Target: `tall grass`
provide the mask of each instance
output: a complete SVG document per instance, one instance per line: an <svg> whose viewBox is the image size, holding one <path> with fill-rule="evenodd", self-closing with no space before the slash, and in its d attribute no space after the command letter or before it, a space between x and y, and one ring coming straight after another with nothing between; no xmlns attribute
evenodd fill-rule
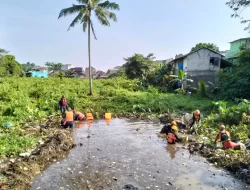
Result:
<svg viewBox="0 0 250 190"><path fill-rule="evenodd" d="M36 78L2 78L0 81L0 124L7 121L11 121L15 123L22 122L28 120L36 120L57 112L58 102L62 95L65 95L70 105L70 106L85 112L89 109L93 110L94 113L100 113L97 115L101 115L107 110L114 113L132 113L137 112L154 113L158 114L166 112L168 109L177 112L189 112L198 108L205 112L210 105L210 101L206 99L173 94L159 93L158 90L150 86L148 91L137 90L139 89L138 81L127 80L120 78L94 81L94 96L92 97L88 96L88 81L84 79L66 79L50 78L46 79Z"/></svg>

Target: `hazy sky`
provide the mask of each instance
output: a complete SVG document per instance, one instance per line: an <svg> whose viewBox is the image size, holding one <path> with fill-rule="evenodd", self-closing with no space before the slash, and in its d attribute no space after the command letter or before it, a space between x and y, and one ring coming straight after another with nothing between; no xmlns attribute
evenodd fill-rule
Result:
<svg viewBox="0 0 250 190"><path fill-rule="evenodd" d="M92 40L92 64L94 68L105 70L124 63L123 58L130 56L135 53L147 54L152 52L156 55L157 59L166 59L172 57L180 53L187 53L196 43L203 42L215 43L222 50L229 49L229 42L236 39L249 36L238 19L234 19L230 17L231 11L225 4L226 0L136 0L116 0L120 5L121 10L117 13L118 23L111 23L112 27L103 27L95 20L94 26L96 30L98 41ZM70 7L74 3L78 3L74 0L0 0L0 47L10 51L20 63L32 62L41 65L48 61L59 62L76 66L83 66L84 68L88 66L87 47L87 33L83 33L80 25L67 31L68 26L74 17L63 18L57 21L58 14L62 8ZM250 19L249 9L244 15Z"/></svg>

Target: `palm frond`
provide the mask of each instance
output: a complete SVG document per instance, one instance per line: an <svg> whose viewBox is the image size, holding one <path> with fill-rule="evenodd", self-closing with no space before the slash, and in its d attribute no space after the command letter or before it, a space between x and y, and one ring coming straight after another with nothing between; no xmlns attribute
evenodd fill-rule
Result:
<svg viewBox="0 0 250 190"><path fill-rule="evenodd" d="M81 20L83 16L86 12L86 9L82 9L76 17L72 22L69 27L68 30L70 30L70 28L75 26L75 24L77 24L80 20L81 22Z"/></svg>
<svg viewBox="0 0 250 190"><path fill-rule="evenodd" d="M113 2L107 1L104 2L99 4L98 6L99 6L106 9L113 10L120 10L119 4Z"/></svg>
<svg viewBox="0 0 250 190"><path fill-rule="evenodd" d="M108 12L108 16L110 20L111 19L115 22L117 22L117 19L116 14L112 13L113 12Z"/></svg>
<svg viewBox="0 0 250 190"><path fill-rule="evenodd" d="M76 0L77 2L87 5L88 4L88 0Z"/></svg>
<svg viewBox="0 0 250 190"><path fill-rule="evenodd" d="M74 5L73 3L72 7L66 8L61 10L59 14L58 19L64 16L68 16L67 15L79 12L83 9L86 9L86 6L84 5Z"/></svg>
<svg viewBox="0 0 250 190"><path fill-rule="evenodd" d="M81 21L81 22L83 25L83 31L86 32L86 31L90 17L89 19L89 13L87 12L83 17Z"/></svg>
<svg viewBox="0 0 250 190"><path fill-rule="evenodd" d="M97 40L97 39L94 28L92 20L90 20L90 23L91 29L95 39Z"/></svg>
<svg viewBox="0 0 250 190"><path fill-rule="evenodd" d="M107 17L108 16L105 9L101 8L102 7L98 7L95 9L95 13L97 18L102 25L106 26L110 26L110 24Z"/></svg>

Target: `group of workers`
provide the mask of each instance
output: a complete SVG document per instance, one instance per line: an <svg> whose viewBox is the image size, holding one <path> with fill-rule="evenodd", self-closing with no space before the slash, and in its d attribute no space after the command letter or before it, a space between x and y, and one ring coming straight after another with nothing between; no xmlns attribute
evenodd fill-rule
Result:
<svg viewBox="0 0 250 190"><path fill-rule="evenodd" d="M79 120L77 121L83 121L87 119L88 120L93 120L93 116L91 112L87 112L86 116L82 113L74 109L73 110L69 107L66 99L63 95L58 104L62 115L62 119L61 124L64 128L72 128L73 126L73 121Z"/></svg>
<svg viewBox="0 0 250 190"><path fill-rule="evenodd" d="M184 128L182 129L188 129L188 134L193 134L193 133L197 134L197 128L200 126L201 122L201 115L199 110L195 110L192 114L187 114L182 117L182 123L177 123L176 121L172 121L171 124L165 125L162 129L160 133L164 133L167 135L167 139L169 144L173 144L177 142L181 142L183 140L182 139L178 132L179 130L178 124ZM219 129L220 131L216 137L214 142L216 145L216 143L220 138L220 140L222 144L222 149L227 149L244 150L246 149L246 145L249 146L248 144L238 143L233 142L230 138L230 134L226 129L225 125L220 125ZM249 137L250 139L250 134Z"/></svg>
<svg viewBox="0 0 250 190"><path fill-rule="evenodd" d="M182 129L188 129L188 134L194 134L192 133L198 134L196 129L200 126L201 122L201 114L199 110L195 110L192 114L185 114L182 118L182 123L177 123L176 121L172 121L171 124L165 125L162 129L160 133L164 133L167 135L168 143L173 144L177 142L181 142L183 138L179 134L179 129L178 125L182 127ZM73 126L73 121L76 121L93 120L93 116L91 112L87 112L86 116L82 113L76 110L72 110L68 105L65 96L62 96L62 97L59 102L59 109L61 110L62 118L61 125L65 128L72 128ZM215 143L220 139L221 142L223 146L222 148L225 149L229 149L242 150L246 149L246 146L242 143L238 143L232 142L230 138L230 134L226 129L224 125L220 125L219 129L220 131L218 135L216 137L214 143ZM107 117L111 117L110 115ZM250 134L249 137L250 139Z"/></svg>

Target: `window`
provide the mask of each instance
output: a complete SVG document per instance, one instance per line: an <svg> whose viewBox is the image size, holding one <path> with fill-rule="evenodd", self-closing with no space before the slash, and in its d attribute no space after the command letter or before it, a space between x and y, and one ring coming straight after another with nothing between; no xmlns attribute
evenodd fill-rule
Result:
<svg viewBox="0 0 250 190"><path fill-rule="evenodd" d="M210 64L211 64L215 66L219 66L219 58L217 57L210 57Z"/></svg>

